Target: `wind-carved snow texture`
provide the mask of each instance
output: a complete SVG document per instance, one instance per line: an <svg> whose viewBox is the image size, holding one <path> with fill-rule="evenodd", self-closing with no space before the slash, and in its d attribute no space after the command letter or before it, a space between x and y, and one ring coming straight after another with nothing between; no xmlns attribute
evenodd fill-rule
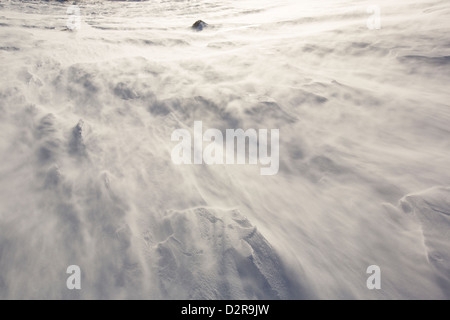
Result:
<svg viewBox="0 0 450 320"><path fill-rule="evenodd" d="M282 299L307 297L307 293L302 291L300 286L286 276L283 265L270 245L251 223L236 210L225 211L205 208L197 208L181 212L172 210L162 221L162 232L167 238L157 244L155 249L158 256L158 272L160 276L161 286L166 295L180 299Z"/></svg>
<svg viewBox="0 0 450 320"><path fill-rule="evenodd" d="M400 203L402 209L405 213L414 215L420 224L427 256L430 263L436 268L438 272L437 276L441 285L447 293L450 289L450 188L434 188L418 193L409 195L402 198Z"/></svg>
<svg viewBox="0 0 450 320"><path fill-rule="evenodd" d="M450 299L449 261L450 113L448 86L450 80L449 3L444 0L397 1L377 0L381 13L381 30L367 28L367 3L359 1L221 0L193 1L79 1L81 28L69 29L67 9L73 2L1 0L0 6L0 298L135 299L197 298L202 299L292 299L296 298L343 299ZM261 177L259 165L176 165L171 162L172 131L182 128L193 134L194 121L201 121L205 129L280 129L280 165L278 175ZM66 288L67 266L81 266L81 291ZM381 290L369 290L366 284L370 264L381 268ZM199 32L190 28L199 19L209 25Z"/></svg>

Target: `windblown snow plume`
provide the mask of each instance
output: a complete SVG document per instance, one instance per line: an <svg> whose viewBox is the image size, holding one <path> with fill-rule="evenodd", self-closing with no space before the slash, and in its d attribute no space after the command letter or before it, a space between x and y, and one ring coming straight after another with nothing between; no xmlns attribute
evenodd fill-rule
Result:
<svg viewBox="0 0 450 320"><path fill-rule="evenodd" d="M450 60L450 4L445 0L355 1L232 0L151 1L0 1L0 299L450 299ZM199 140L205 148L211 142L216 154L224 150L216 134L240 129L248 133L279 130L279 168L273 175L260 175L263 162L235 163L209 163L175 164L170 156L178 142L171 139L172 133L180 129L192 138L192 158L198 157L195 121L202 121L204 138L208 129L215 129L215 142ZM249 147L273 149L275 141L247 139ZM68 270L68 266L79 266L78 278ZM367 273L368 266L379 266L379 273Z"/></svg>

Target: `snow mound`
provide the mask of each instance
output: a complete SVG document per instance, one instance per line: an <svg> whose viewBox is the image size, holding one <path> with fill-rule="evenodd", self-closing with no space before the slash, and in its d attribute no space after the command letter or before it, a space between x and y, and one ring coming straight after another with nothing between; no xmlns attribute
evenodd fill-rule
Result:
<svg viewBox="0 0 450 320"><path fill-rule="evenodd" d="M162 292L171 298L184 299L284 299L299 296L300 292L294 293L295 289L284 272L284 268L275 251L257 229L237 210L225 211L200 207L183 211L169 211L162 223L162 229L166 238L155 246L158 258L157 264Z"/></svg>
<svg viewBox="0 0 450 320"><path fill-rule="evenodd" d="M400 204L404 212L412 215L420 222L424 239L424 242L427 249L427 256L429 263L433 265L438 271L440 283L443 287L445 292L449 292L450 286L450 187L435 187L419 193L408 195L400 200Z"/></svg>

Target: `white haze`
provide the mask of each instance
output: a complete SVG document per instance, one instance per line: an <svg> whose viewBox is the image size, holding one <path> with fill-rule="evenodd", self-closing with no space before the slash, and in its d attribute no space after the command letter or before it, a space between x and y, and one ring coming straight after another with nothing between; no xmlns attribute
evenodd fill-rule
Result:
<svg viewBox="0 0 450 320"><path fill-rule="evenodd" d="M89 299L93 298L184 299L450 299L450 73L449 4L447 0L389 1L333 1L243 0L117 2L101 1L77 2L81 10L81 29L73 32L66 29L68 2L0 1L0 299ZM280 167L277 176L260 176L260 165L174 165L171 160L171 133L180 127L192 131L196 119L207 129L280 129ZM75 264L82 269L82 290L66 289L66 267ZM375 4L381 7L381 30L368 30L366 6ZM381 290L368 290L366 268L372 264L381 267ZM189 27L200 18L211 25L199 33Z"/></svg>

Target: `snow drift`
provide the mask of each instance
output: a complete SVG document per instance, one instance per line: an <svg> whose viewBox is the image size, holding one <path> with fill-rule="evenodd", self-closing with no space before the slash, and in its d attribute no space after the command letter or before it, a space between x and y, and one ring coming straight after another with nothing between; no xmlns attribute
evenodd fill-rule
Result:
<svg viewBox="0 0 450 320"><path fill-rule="evenodd" d="M143 1L80 1L80 29L67 28L69 3L13 0L0 2L0 299L74 299L111 298L163 299L184 298L213 299L333 299L449 299L449 253L450 115L448 87L450 73L448 32L450 7L444 0L378 1L381 11L381 30L367 29L367 3L358 1ZM204 129L280 129L280 169L276 176L260 176L258 165L173 165L171 133L180 127L191 131L196 120L203 121ZM82 272L82 290L66 289L67 266L79 265ZM377 264L381 270L381 290L368 290L366 268ZM200 18L209 25L200 32L192 31L191 25Z"/></svg>

